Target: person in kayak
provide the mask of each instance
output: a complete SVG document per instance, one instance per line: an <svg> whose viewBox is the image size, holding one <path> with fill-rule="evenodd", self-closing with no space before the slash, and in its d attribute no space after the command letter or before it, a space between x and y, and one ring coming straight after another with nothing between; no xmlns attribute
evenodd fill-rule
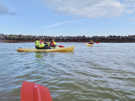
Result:
<svg viewBox="0 0 135 101"><path fill-rule="evenodd" d="M55 48L56 46L56 42L52 39L50 42L50 47L51 47Z"/></svg>
<svg viewBox="0 0 135 101"><path fill-rule="evenodd" d="M43 40L36 40L35 43L35 48L38 49L44 49L45 47L45 45Z"/></svg>
<svg viewBox="0 0 135 101"><path fill-rule="evenodd" d="M94 41L92 40L91 39L89 43L88 41L88 44L94 44Z"/></svg>

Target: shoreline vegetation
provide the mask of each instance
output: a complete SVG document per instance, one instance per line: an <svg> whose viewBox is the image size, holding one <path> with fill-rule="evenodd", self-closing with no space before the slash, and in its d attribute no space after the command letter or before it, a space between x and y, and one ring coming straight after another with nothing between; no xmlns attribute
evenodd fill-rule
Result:
<svg viewBox="0 0 135 101"><path fill-rule="evenodd" d="M27 35L19 35L9 34L11 35L4 34L0 34L0 42L14 43L23 42L34 42L36 39L40 39L48 41L51 39L53 39L57 42L90 42L88 41L93 40L95 42L111 43L124 43L135 42L135 35L119 36L112 35L106 36L90 36L92 37L83 35L81 36L43 36Z"/></svg>

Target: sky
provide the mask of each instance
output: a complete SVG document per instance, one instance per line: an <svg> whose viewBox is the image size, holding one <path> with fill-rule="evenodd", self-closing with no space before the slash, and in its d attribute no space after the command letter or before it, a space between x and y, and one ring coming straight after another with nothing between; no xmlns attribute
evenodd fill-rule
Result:
<svg viewBox="0 0 135 101"><path fill-rule="evenodd" d="M9 34L27 34L36 35L51 35L49 36L58 35L70 35L74 36L79 35L85 35L89 36L98 35L131 35L135 34L135 0L0 0L0 33Z"/></svg>

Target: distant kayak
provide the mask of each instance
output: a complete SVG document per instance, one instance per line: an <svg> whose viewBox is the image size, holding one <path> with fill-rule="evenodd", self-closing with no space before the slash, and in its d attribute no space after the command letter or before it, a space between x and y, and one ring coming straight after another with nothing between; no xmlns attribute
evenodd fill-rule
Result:
<svg viewBox="0 0 135 101"><path fill-rule="evenodd" d="M70 46L72 47L61 48L47 49L42 49L28 48L18 48L17 51L20 52L73 52L74 50L74 46Z"/></svg>
<svg viewBox="0 0 135 101"><path fill-rule="evenodd" d="M92 44L87 44L89 43L85 44L90 47L94 45Z"/></svg>

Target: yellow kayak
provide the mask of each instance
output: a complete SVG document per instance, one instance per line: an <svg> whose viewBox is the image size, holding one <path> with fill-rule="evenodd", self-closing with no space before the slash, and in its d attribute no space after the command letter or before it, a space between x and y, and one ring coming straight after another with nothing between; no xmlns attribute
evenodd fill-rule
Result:
<svg viewBox="0 0 135 101"><path fill-rule="evenodd" d="M28 48L18 48L17 51L20 52L73 52L74 50L74 46L70 46L72 47L61 48L49 49L38 49L30 48L32 49Z"/></svg>
<svg viewBox="0 0 135 101"><path fill-rule="evenodd" d="M89 43L85 44L90 47L94 45L92 44L87 44Z"/></svg>

